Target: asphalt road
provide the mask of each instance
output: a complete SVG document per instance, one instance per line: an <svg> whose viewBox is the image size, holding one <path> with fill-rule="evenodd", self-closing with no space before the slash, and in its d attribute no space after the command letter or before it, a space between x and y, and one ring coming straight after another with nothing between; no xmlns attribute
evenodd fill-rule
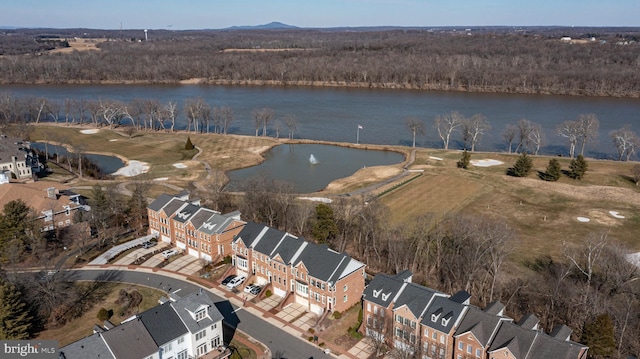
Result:
<svg viewBox="0 0 640 359"><path fill-rule="evenodd" d="M224 322L231 327L231 333L225 333L225 343L229 339L228 335L233 333L233 328L236 327L269 347L274 358L302 359L313 358L326 358L331 357L317 347L310 344L300 338L296 337L273 325L265 319L254 315L244 310L240 307L233 306L227 299L219 297L210 292L206 291L225 318ZM94 280L129 283L143 285L155 288L160 291L175 292L179 295L182 293L186 294L197 291L201 288L193 283L154 273L146 273L124 270L73 270L65 273L67 280Z"/></svg>

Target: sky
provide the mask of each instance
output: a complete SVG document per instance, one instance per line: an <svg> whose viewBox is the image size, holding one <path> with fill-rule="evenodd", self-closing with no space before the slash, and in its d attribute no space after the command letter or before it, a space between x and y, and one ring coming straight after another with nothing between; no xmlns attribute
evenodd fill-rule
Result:
<svg viewBox="0 0 640 359"><path fill-rule="evenodd" d="M66 0L0 0L0 26L111 29L218 29L233 26L258 25L276 21L300 27L416 26L420 27L455 26L640 26L640 0L225 0Z"/></svg>

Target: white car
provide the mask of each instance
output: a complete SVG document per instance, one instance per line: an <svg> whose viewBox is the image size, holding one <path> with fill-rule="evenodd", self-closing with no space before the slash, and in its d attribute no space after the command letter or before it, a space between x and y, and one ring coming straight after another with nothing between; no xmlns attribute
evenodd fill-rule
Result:
<svg viewBox="0 0 640 359"><path fill-rule="evenodd" d="M226 285L228 289L232 289L238 286L244 282L246 278L245 276L239 276L235 278L234 278Z"/></svg>
<svg viewBox="0 0 640 359"><path fill-rule="evenodd" d="M162 252L162 256L166 259L167 259L173 256L178 254L178 251L174 249L170 249L172 250L166 250Z"/></svg>

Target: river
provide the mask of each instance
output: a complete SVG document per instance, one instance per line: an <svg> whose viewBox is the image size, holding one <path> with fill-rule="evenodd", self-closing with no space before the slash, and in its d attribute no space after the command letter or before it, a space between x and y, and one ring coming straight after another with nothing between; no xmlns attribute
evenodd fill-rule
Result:
<svg viewBox="0 0 640 359"><path fill-rule="evenodd" d="M640 132L640 100L618 98L445 92L381 89L243 86L186 85L2 85L0 92L9 92L16 96L32 96L43 97L61 102L66 98L103 99L114 99L128 102L135 98L157 99L162 102L175 101L181 106L187 98L202 97L212 106L230 106L233 110L235 117L229 133L253 136L255 129L251 114L254 109L268 107L274 109L276 121L287 115L294 115L299 125L294 137L341 142L355 142L358 135L360 143L395 145L411 145L411 133L403 122L411 115L425 122L426 135L417 137L417 146L438 148L443 147L432 124L435 117L455 110L467 117L480 113L487 118L491 126L490 133L482 138L475 149L482 151L504 151L506 147L501 134L507 124L516 124L519 119L525 118L542 126L546 135L540 154L568 154L567 142L555 134L557 125L566 120L573 120L580 114L594 113L600 121L599 138L585 150L587 156L597 158L617 158L616 150L609 136L611 131L629 123L636 132ZM180 129L186 128L185 116L181 110L176 127ZM453 137L452 148L462 148L458 134ZM287 128L281 124L280 136L287 136ZM273 123L268 135L275 136Z"/></svg>

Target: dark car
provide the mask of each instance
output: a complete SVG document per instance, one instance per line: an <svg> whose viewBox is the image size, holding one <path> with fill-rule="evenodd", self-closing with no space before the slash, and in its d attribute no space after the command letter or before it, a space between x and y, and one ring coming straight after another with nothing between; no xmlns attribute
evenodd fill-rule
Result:
<svg viewBox="0 0 640 359"><path fill-rule="evenodd" d="M226 285L237 276L235 275L230 275L223 279L223 281L221 283L222 285Z"/></svg>
<svg viewBox="0 0 640 359"><path fill-rule="evenodd" d="M262 287L258 285L255 285L252 289L251 287L250 294L256 295L259 294L262 289Z"/></svg>

